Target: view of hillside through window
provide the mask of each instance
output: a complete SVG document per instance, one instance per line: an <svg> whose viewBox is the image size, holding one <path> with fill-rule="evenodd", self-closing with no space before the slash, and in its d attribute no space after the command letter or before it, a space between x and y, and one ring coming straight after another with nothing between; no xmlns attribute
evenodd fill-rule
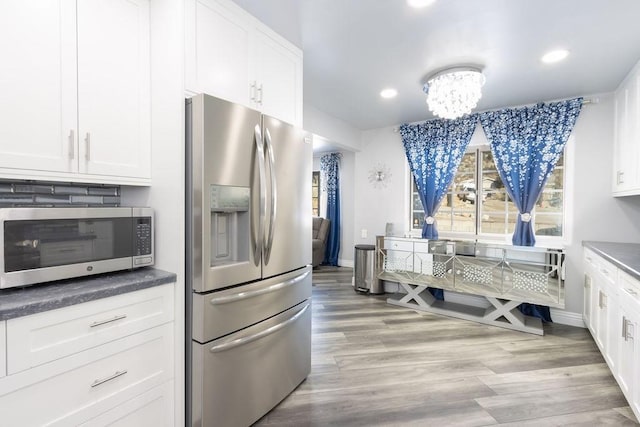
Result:
<svg viewBox="0 0 640 427"><path fill-rule="evenodd" d="M509 235L513 233L518 212L515 206L508 196L496 169L491 151L487 149L476 149L465 153L452 183L435 216L440 233L452 232L473 235ZM564 190L564 153L560 158L532 212L535 235L563 236ZM412 230L421 230L424 222L424 211L412 179L411 210Z"/></svg>

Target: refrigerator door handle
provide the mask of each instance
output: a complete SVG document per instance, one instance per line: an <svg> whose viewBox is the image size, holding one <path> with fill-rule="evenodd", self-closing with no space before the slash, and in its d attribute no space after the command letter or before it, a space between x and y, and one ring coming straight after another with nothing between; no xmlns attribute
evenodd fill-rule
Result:
<svg viewBox="0 0 640 427"><path fill-rule="evenodd" d="M262 135L260 125L257 123L254 129L255 136L256 150L259 168L259 218L258 233L255 240L254 263L256 266L260 264L263 247L264 235L265 231L264 229L266 217L266 176L264 154Z"/></svg>
<svg viewBox="0 0 640 427"><path fill-rule="evenodd" d="M307 310L309 307L309 302L300 311L288 319L280 323L263 330L255 334L241 338L236 339L228 342L211 347L209 351L213 353L226 351L249 343L255 341L272 334L284 328L298 320Z"/></svg>
<svg viewBox="0 0 640 427"><path fill-rule="evenodd" d="M307 271L302 274L292 279L277 283L262 289L234 294L226 296L213 298L209 301L211 305L218 305L230 303L262 295L276 291L286 287L288 287L300 282L306 278L311 272Z"/></svg>
<svg viewBox="0 0 640 427"><path fill-rule="evenodd" d="M269 129L265 128L265 138L267 150L267 157L269 164L271 187L271 198L270 202L271 204L268 235L267 240L265 243L265 264L269 264L270 255L272 247L274 235L274 229L277 211L276 212L277 202L277 192L275 168L275 161L271 137Z"/></svg>

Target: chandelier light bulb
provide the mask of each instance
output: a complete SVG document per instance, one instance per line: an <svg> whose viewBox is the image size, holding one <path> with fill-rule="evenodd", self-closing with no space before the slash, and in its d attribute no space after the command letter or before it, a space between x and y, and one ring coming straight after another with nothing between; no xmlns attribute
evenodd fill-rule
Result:
<svg viewBox="0 0 640 427"><path fill-rule="evenodd" d="M436 116L447 119L455 119L470 113L477 105L482 95L481 89L485 82L485 78L479 69L471 68L454 68L438 73L430 78L423 88L427 95L427 102L429 110Z"/></svg>

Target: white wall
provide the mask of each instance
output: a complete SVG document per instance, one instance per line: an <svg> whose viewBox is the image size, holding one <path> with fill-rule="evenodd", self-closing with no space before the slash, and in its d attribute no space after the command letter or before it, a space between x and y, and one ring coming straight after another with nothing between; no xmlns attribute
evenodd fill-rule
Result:
<svg viewBox="0 0 640 427"><path fill-rule="evenodd" d="M375 244L375 235L385 235L385 226L387 222L394 223L394 234L403 235L408 229L408 193L407 164L400 136L392 127L373 130L362 132L362 151L355 153L355 174L354 178L355 196L354 210L355 214L354 225L353 244ZM387 187L375 188L368 178L371 171L378 163L384 164L390 171L391 177L386 179ZM365 229L368 237L362 237Z"/></svg>
<svg viewBox="0 0 640 427"><path fill-rule="evenodd" d="M155 268L177 273L177 284L175 288L175 320L174 337L176 349L174 371L175 416L174 425L179 426L184 424L184 319L185 315L184 304L184 175L184 82L183 75L184 49L183 0L153 0L150 4L151 57L152 137L152 187L144 188L122 187L122 205L151 206L155 211Z"/></svg>
<svg viewBox="0 0 640 427"><path fill-rule="evenodd" d="M321 111L310 105L304 103L303 118L303 128L307 131L320 136L328 141L340 150L356 151L360 150L361 132L360 130L341 120Z"/></svg>

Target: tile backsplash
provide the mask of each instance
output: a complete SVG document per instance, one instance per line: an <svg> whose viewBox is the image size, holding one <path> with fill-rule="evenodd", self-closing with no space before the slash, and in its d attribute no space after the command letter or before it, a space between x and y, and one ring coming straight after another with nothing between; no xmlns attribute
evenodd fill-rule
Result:
<svg viewBox="0 0 640 427"><path fill-rule="evenodd" d="M64 183L33 181L0 181L0 207L42 206L51 207L79 206L106 207L120 206L120 200L121 190L120 186L95 184Z"/></svg>

